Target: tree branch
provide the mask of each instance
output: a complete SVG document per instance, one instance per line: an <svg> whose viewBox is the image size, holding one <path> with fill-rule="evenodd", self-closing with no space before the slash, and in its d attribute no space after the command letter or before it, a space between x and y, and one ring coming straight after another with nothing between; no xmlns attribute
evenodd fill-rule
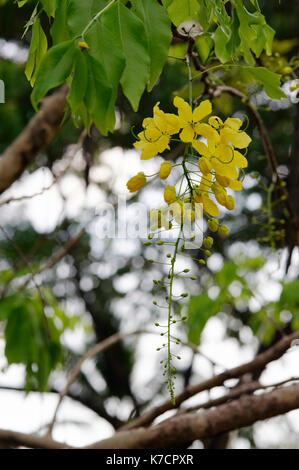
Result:
<svg viewBox="0 0 299 470"><path fill-rule="evenodd" d="M190 442L196 439L202 439L218 435L218 434L251 425L255 422L283 414L299 407L299 384L279 388L271 392L255 396L244 396L239 399L204 412L180 415L169 419L161 424L150 428L144 428L128 431L118 432L112 437L93 444L87 447L93 449L139 449L168 448Z"/></svg>
<svg viewBox="0 0 299 470"><path fill-rule="evenodd" d="M159 406L156 407L121 428L123 430L127 430L142 426L148 426L157 417L167 411L180 406L180 404L189 398L203 391L212 389L217 386L221 386L227 380L233 378L238 378L245 374L264 368L269 362L279 359L289 348L291 346L292 342L299 339L299 331L284 337L273 346L264 352L260 354L251 361L247 363L224 372L204 381L199 384L185 388L183 392L175 397L175 406L173 406L172 401L168 400Z"/></svg>
<svg viewBox="0 0 299 470"><path fill-rule="evenodd" d="M58 449L62 449L71 448L71 447L53 440L47 437L41 437L33 435L16 432L8 430L0 430L0 443L5 445L7 447L24 447L38 449L52 449L50 450Z"/></svg>
<svg viewBox="0 0 299 470"><path fill-rule="evenodd" d="M64 85L54 94L44 99L41 109L31 120L14 142L7 148L0 160L0 194L6 190L23 172L25 169L44 148L54 139L60 128L64 116L68 86Z"/></svg>

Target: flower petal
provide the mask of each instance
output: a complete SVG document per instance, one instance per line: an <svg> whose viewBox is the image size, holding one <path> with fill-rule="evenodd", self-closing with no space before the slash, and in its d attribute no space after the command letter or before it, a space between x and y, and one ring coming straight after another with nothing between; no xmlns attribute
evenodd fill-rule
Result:
<svg viewBox="0 0 299 470"><path fill-rule="evenodd" d="M225 122L224 121L224 126L230 127L231 128L235 130L237 130L241 127L242 123L242 121L240 119L236 118L227 118Z"/></svg>
<svg viewBox="0 0 299 470"><path fill-rule="evenodd" d="M202 123L195 125L195 130L197 134L202 136L206 138L208 140L209 144L210 145L214 145L220 141L220 137L218 133L213 127L208 124Z"/></svg>
<svg viewBox="0 0 299 470"><path fill-rule="evenodd" d="M237 131L231 128L225 127L221 130L221 140L224 144L228 144L230 143L236 147L239 148L247 148L251 141L251 139L245 132L241 131Z"/></svg>
<svg viewBox="0 0 299 470"><path fill-rule="evenodd" d="M237 167L242 168L247 168L248 164L246 157L239 152L235 150L234 153L234 162Z"/></svg>
<svg viewBox="0 0 299 470"><path fill-rule="evenodd" d="M234 152L233 147L229 145L219 144L216 149L215 153L215 157L217 157L220 161L221 162L225 163L229 163L233 162L234 158Z"/></svg>
<svg viewBox="0 0 299 470"><path fill-rule="evenodd" d="M235 191L241 191L243 186L242 187L242 182L238 180L231 180L229 186L229 188Z"/></svg>
<svg viewBox="0 0 299 470"><path fill-rule="evenodd" d="M210 199L205 195L203 194L202 198L203 202L203 207L205 212L206 212L210 215L216 217L219 215L219 209L215 203L215 202Z"/></svg>
<svg viewBox="0 0 299 470"><path fill-rule="evenodd" d="M199 140L193 140L192 145L199 154L203 156L208 157L212 156L212 154L208 148L205 143Z"/></svg>
<svg viewBox="0 0 299 470"><path fill-rule="evenodd" d="M212 105L210 101L209 100L205 100L200 103L199 106L196 107L193 112L193 120L194 122L198 122L208 115L211 114L212 110Z"/></svg>
<svg viewBox="0 0 299 470"><path fill-rule="evenodd" d="M238 172L236 168L233 163L229 163L229 164L222 163L214 157L211 157L211 162L216 173L217 173L221 176L225 176L231 178L237 178L238 176Z"/></svg>
<svg viewBox="0 0 299 470"><path fill-rule="evenodd" d="M181 119L191 124L193 116L192 110L189 104L184 100L180 97L176 96L174 99L174 106L177 107L180 120Z"/></svg>
<svg viewBox="0 0 299 470"><path fill-rule="evenodd" d="M195 136L195 133L193 128L191 127L193 126L188 125L188 126L184 128L180 134L180 138L183 142L188 143L193 141Z"/></svg>

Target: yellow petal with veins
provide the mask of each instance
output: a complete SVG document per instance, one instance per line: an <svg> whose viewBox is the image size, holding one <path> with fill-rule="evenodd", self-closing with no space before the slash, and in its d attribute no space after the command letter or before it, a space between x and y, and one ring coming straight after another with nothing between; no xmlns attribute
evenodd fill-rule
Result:
<svg viewBox="0 0 299 470"><path fill-rule="evenodd" d="M227 118L225 122L224 121L224 126L230 127L231 128L235 130L237 130L241 127L242 123L242 121L240 119L236 118Z"/></svg>
<svg viewBox="0 0 299 470"><path fill-rule="evenodd" d="M202 123L195 125L195 129L196 133L204 137L208 140L209 143L214 144L218 143L220 141L220 137L218 133L213 127L208 124Z"/></svg>
<svg viewBox="0 0 299 470"><path fill-rule="evenodd" d="M194 140L195 134L195 133L193 129L189 124L188 126L184 128L180 134L180 138L183 142L188 143L192 142Z"/></svg>
<svg viewBox="0 0 299 470"><path fill-rule="evenodd" d="M195 123L200 121L207 116L212 113L212 106L210 101L209 100L205 100L200 103L199 106L196 107L193 112L193 122L195 122Z"/></svg>
<svg viewBox="0 0 299 470"><path fill-rule="evenodd" d="M241 131L237 131L231 128L225 127L220 131L221 137L221 139L222 143L227 144L231 143L233 145L238 148L247 148L251 141L251 139L245 132Z"/></svg>
<svg viewBox="0 0 299 470"><path fill-rule="evenodd" d="M238 151L234 151L234 162L237 167L242 168L247 168L248 164L246 157L239 152Z"/></svg>
<svg viewBox="0 0 299 470"><path fill-rule="evenodd" d="M205 144L205 143L198 140L193 140L192 145L200 155L207 157L213 156L211 152Z"/></svg>
<svg viewBox="0 0 299 470"><path fill-rule="evenodd" d="M227 164L219 162L215 157L211 157L211 162L216 173L217 173L221 176L225 176L231 178L237 178L238 176L238 172L235 166L231 163Z"/></svg>
<svg viewBox="0 0 299 470"><path fill-rule="evenodd" d="M192 123L193 115L192 110L189 104L184 100L180 97L176 96L173 101L174 105L178 110L179 118L188 123Z"/></svg>

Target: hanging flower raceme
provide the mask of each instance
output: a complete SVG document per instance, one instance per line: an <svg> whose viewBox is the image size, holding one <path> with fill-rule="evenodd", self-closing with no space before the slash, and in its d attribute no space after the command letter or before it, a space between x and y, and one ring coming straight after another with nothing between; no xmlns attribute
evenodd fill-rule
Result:
<svg viewBox="0 0 299 470"><path fill-rule="evenodd" d="M164 185L164 196L165 206L150 210L150 222L151 232L145 245L152 243L157 235L176 229L178 234L176 240L164 242L162 239L156 242L159 246L165 244L173 247L173 253L166 253L168 262L158 262L170 267L166 280L153 282L169 290L165 297L168 314L167 333L168 340L160 349L167 347L168 355L164 373L167 377L168 387L173 400L173 378L174 370L172 364L173 357L170 348L171 337L170 332L171 325L175 322L173 315L173 279L181 276L175 272L175 264L177 259L185 249L186 241L185 226L186 222L189 230L189 241L196 239L196 231L201 230L203 214L207 219L207 225L210 235L203 238L202 246L194 244L203 257L198 259L200 265L204 266L213 246L213 234L217 232L222 238L229 235L229 227L219 224L220 209L231 211L236 207L232 191L242 191L242 182L239 171L247 167L248 162L241 150L248 149L251 139L242 128L242 121L238 118L228 118L223 122L218 116L210 116L212 112L212 103L208 100L201 101L193 110L191 104L180 97L175 97L173 102L178 114L165 113L161 110L158 103L154 106L153 117L143 119L143 129L138 135L138 139L134 146L137 150L141 150L141 159L145 160L157 156L162 157L163 153L170 150L172 142L180 142L185 144L185 150L180 163L173 164L169 161L163 161L160 165L158 172L150 176L159 178L161 182L169 178L170 182ZM149 178L142 171L128 181L127 186L130 192L134 192L143 187ZM186 298L189 293L182 293L179 297ZM186 276L191 280L196 280L196 276ZM183 275L188 273L190 269L184 269ZM177 169L181 170L179 177ZM153 305L158 305L156 300Z"/></svg>

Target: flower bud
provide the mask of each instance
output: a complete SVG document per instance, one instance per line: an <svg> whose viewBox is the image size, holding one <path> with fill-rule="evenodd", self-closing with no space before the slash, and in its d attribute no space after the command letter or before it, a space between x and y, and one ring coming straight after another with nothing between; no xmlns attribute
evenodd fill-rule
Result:
<svg viewBox="0 0 299 470"><path fill-rule="evenodd" d="M198 163L200 170L203 174L204 175L206 175L210 173L212 169L212 165L209 159L205 157L201 157L203 158L200 158Z"/></svg>
<svg viewBox="0 0 299 470"><path fill-rule="evenodd" d="M223 237L224 237L228 236L229 232L229 228L225 225L222 225L219 229L219 234Z"/></svg>
<svg viewBox="0 0 299 470"><path fill-rule="evenodd" d="M235 208L235 204L234 199L231 195L228 195L227 198L225 206L228 210L233 210Z"/></svg>
<svg viewBox="0 0 299 470"><path fill-rule="evenodd" d="M219 223L217 219L210 219L208 222L208 226L211 231L213 232L217 232L219 225Z"/></svg>
<svg viewBox="0 0 299 470"><path fill-rule="evenodd" d="M214 241L212 237L208 237L204 239L204 244L205 248L209 249L212 248L213 244Z"/></svg>
<svg viewBox="0 0 299 470"><path fill-rule="evenodd" d="M168 185L165 187L164 194L164 199L167 204L171 204L175 202L176 200L176 194L175 187L170 185Z"/></svg>
<svg viewBox="0 0 299 470"><path fill-rule="evenodd" d="M128 190L131 192L136 192L146 184L146 178L143 172L139 172L137 175L128 180L127 185Z"/></svg>
<svg viewBox="0 0 299 470"><path fill-rule="evenodd" d="M160 167L159 174L160 179L164 180L167 179L171 172L172 168L172 166L170 162L163 162Z"/></svg>

